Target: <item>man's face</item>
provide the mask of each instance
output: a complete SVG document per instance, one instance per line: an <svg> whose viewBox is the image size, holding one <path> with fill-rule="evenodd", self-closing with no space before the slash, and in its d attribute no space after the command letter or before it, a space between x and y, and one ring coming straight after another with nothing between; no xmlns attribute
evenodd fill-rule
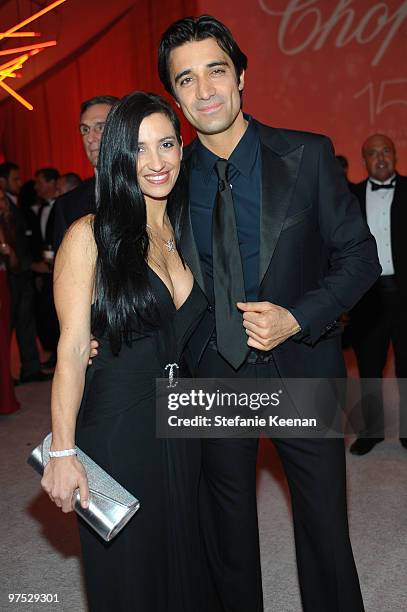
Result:
<svg viewBox="0 0 407 612"><path fill-rule="evenodd" d="M111 108L111 105L105 104L95 104L87 109L82 115L80 121L80 131L86 155L93 167L97 166L98 157L101 139L107 116Z"/></svg>
<svg viewBox="0 0 407 612"><path fill-rule="evenodd" d="M380 135L376 135L367 139L363 146L363 156L369 177L382 182L391 177L395 173L396 159L396 154L393 142L385 136Z"/></svg>
<svg viewBox="0 0 407 612"><path fill-rule="evenodd" d="M17 169L12 169L9 174L7 181L6 187L6 191L13 195L18 196L21 188L22 183L20 175L20 171Z"/></svg>
<svg viewBox="0 0 407 612"><path fill-rule="evenodd" d="M53 180L47 181L45 177L41 172L35 176L35 190L38 196L43 199L47 200L56 198L58 194L57 189L57 181Z"/></svg>
<svg viewBox="0 0 407 612"><path fill-rule="evenodd" d="M235 69L231 58L222 50L214 39L209 38L202 41L194 41L186 43L172 50L169 59L169 66L173 90L177 102L188 121L195 127L198 132L205 134L219 134L226 131L234 122L240 111L241 102L240 93L244 85L244 72L241 76L238 85Z"/></svg>

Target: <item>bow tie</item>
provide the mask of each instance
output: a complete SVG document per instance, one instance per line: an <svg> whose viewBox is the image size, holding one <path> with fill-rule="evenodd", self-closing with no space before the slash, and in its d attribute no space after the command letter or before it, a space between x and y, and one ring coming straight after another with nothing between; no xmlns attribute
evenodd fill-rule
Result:
<svg viewBox="0 0 407 612"><path fill-rule="evenodd" d="M387 184L378 184L374 182L369 179L369 182L371 186L371 190L374 191L376 191L382 189L394 189L395 187L395 179L393 179L391 183Z"/></svg>

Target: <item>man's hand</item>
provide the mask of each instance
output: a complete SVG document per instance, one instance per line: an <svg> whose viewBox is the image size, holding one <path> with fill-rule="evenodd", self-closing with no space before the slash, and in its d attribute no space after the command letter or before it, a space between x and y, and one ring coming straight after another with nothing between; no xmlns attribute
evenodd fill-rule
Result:
<svg viewBox="0 0 407 612"><path fill-rule="evenodd" d="M92 359L98 355L98 350L99 344L97 340L93 337L91 337L90 342L89 360L87 364L92 365Z"/></svg>
<svg viewBox="0 0 407 612"><path fill-rule="evenodd" d="M271 350L301 330L297 321L290 311L278 305L265 301L262 302L238 302L237 306L243 313L243 325L248 336L248 346L264 351Z"/></svg>

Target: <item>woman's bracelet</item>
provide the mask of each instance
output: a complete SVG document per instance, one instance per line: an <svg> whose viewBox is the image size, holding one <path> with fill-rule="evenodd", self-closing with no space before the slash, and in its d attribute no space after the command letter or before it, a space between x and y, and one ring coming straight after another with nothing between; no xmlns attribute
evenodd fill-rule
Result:
<svg viewBox="0 0 407 612"><path fill-rule="evenodd" d="M75 448L70 448L72 449L68 449L56 451L49 451L49 457L61 457L72 456L77 455L77 449Z"/></svg>

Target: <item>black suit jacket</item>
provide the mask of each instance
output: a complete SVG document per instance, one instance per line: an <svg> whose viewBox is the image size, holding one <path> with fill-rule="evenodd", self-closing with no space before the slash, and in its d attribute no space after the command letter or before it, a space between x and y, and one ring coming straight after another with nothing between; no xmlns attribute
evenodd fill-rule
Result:
<svg viewBox="0 0 407 612"><path fill-rule="evenodd" d="M66 231L75 220L90 213L94 213L96 209L95 188L95 178L93 177L83 182L79 187L59 197L55 203L55 220L53 236L53 243L55 252L57 251L64 237Z"/></svg>
<svg viewBox="0 0 407 612"><path fill-rule="evenodd" d="M39 221L38 214L30 207L26 208L22 208L21 210L24 215L27 227L26 234L28 241L32 260L36 262L42 260L43 242Z"/></svg>
<svg viewBox="0 0 407 612"><path fill-rule="evenodd" d="M398 286L404 298L407 298L407 251L405 243L406 237L405 237L407 225L407 177L397 174L394 194L391 206L390 227L392 252L395 275ZM352 191L357 197L359 201L363 217L366 219L366 193L367 179L353 186Z"/></svg>
<svg viewBox="0 0 407 612"><path fill-rule="evenodd" d="M55 211L56 201L55 201L49 214L45 229L45 237L43 237L41 227L41 218L42 213L41 211L41 206L37 214L31 210L29 215L31 234L31 249L34 261L41 261L43 257L43 251L50 246L54 247L53 241L55 222ZM28 214L26 218L28 219Z"/></svg>
<svg viewBox="0 0 407 612"><path fill-rule="evenodd" d="M15 250L18 261L18 268L10 273L15 274L19 274L25 272L30 272L32 259L30 250L29 237L29 231L23 211L8 198L12 220L16 232L15 239Z"/></svg>
<svg viewBox="0 0 407 612"><path fill-rule="evenodd" d="M259 301L267 300L287 308L295 308L309 325L305 332L288 340L272 351L281 377L343 377L345 372L341 348L341 329L336 321L341 314L351 308L378 278L381 270L377 256L376 243L363 219L356 199L350 192L342 171L335 159L333 147L329 139L321 135L268 127L256 122L260 134L262 163L262 188L260 242L260 279ZM201 288L206 291L188 209L183 225L181 240L182 253ZM214 328L214 313L209 310L189 342L189 368L194 368L199 360ZM188 168L193 157L195 142L183 153Z"/></svg>
<svg viewBox="0 0 407 612"><path fill-rule="evenodd" d="M43 240L44 248L51 244L54 248L54 233L56 213L56 201L55 201L48 217L45 229L45 237ZM39 214L39 223L41 218Z"/></svg>

